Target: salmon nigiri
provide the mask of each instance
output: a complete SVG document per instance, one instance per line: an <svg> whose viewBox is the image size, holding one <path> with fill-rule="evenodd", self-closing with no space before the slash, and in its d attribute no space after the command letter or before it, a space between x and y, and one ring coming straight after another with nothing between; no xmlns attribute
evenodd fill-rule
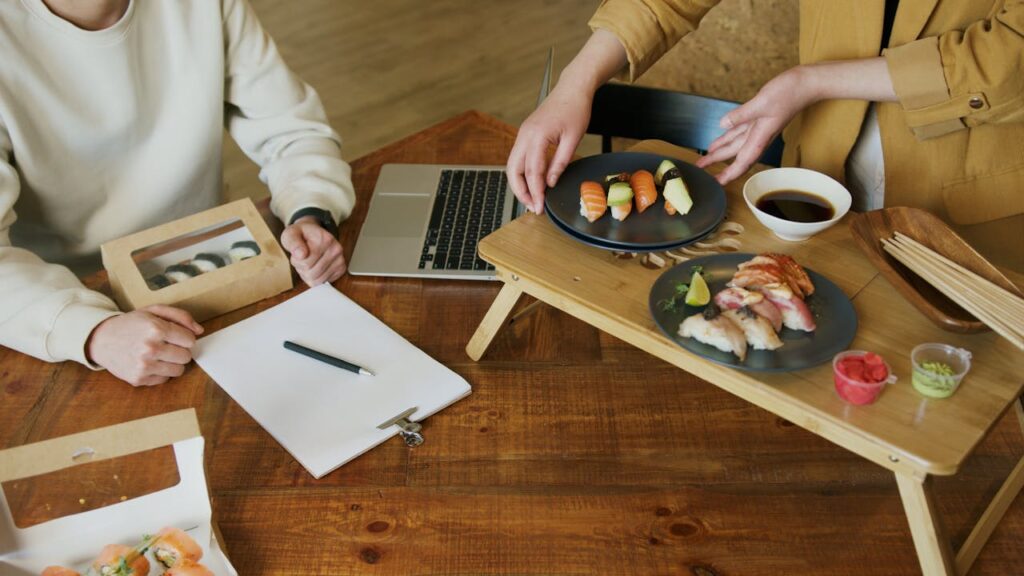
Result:
<svg viewBox="0 0 1024 576"><path fill-rule="evenodd" d="M213 572L201 564L182 564L184 565L177 566L164 573L164 576L216 576Z"/></svg>
<svg viewBox="0 0 1024 576"><path fill-rule="evenodd" d="M197 563L201 558L203 553L201 547L187 534L181 529L174 527L165 527L157 533L156 542L152 546L155 559L166 568L170 568L181 565Z"/></svg>
<svg viewBox="0 0 1024 576"><path fill-rule="evenodd" d="M59 566L50 566L45 568L41 574L41 576L81 576L79 572L71 569Z"/></svg>
<svg viewBox="0 0 1024 576"><path fill-rule="evenodd" d="M145 576L149 574L150 568L148 560L132 547L123 545L112 544L104 547L99 555L93 563L93 569L101 576ZM123 570L122 563L127 567L127 571Z"/></svg>
<svg viewBox="0 0 1024 576"><path fill-rule="evenodd" d="M631 175L630 180L630 185L633 190L638 213L642 213L657 200L658 194L655 185L654 177L649 171L643 170L638 170Z"/></svg>
<svg viewBox="0 0 1024 576"><path fill-rule="evenodd" d="M595 222L604 214L607 209L607 201L603 186L599 183L592 181L583 181L580 186L580 211L581 215L585 216L589 222Z"/></svg>

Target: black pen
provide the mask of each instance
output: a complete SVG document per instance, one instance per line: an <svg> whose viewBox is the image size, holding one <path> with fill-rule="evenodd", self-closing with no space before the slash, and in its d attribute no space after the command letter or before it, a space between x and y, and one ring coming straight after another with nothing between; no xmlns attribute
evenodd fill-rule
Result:
<svg viewBox="0 0 1024 576"><path fill-rule="evenodd" d="M283 341L284 348L289 350L351 372L353 372L361 375L374 376L374 374L368 370L357 365L324 353L303 346L290 341Z"/></svg>

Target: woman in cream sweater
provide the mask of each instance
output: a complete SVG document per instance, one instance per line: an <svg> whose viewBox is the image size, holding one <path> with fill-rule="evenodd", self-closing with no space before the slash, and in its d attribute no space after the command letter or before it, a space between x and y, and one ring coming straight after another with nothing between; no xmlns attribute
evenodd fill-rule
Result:
<svg viewBox="0 0 1024 576"><path fill-rule="evenodd" d="M183 310L158 305L123 315L107 296L85 289L70 268L84 269L98 260L98 247L105 241L217 205L221 192L221 147L224 129L261 168L260 176L272 192L271 210L288 225L281 240L302 280L311 285L336 280L346 269L335 226L351 212L354 200L349 167L340 157L340 137L329 127L317 94L290 71L245 0L188 0L162 1L116 0L13 0L0 3L0 50L5 63L0 69L0 344L49 361L75 360L96 369L102 368L135 385L155 385L182 373L201 327Z"/></svg>

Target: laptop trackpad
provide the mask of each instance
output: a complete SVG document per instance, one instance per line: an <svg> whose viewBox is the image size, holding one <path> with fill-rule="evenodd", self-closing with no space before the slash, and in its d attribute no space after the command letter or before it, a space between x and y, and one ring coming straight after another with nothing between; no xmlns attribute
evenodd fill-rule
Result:
<svg viewBox="0 0 1024 576"><path fill-rule="evenodd" d="M363 228L364 232L369 236L382 237L422 237L433 197L429 195L423 196L400 196L378 195L373 198L370 211Z"/></svg>

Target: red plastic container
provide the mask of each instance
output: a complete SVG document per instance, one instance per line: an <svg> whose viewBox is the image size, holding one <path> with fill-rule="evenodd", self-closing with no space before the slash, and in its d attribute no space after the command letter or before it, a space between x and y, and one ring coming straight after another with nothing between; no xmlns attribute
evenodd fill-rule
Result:
<svg viewBox="0 0 1024 576"><path fill-rule="evenodd" d="M866 405L875 402L882 392L887 384L895 383L897 379L888 364L877 355L865 351L855 350L838 353L833 360L833 371L836 390L839 396L849 403L857 405Z"/></svg>

